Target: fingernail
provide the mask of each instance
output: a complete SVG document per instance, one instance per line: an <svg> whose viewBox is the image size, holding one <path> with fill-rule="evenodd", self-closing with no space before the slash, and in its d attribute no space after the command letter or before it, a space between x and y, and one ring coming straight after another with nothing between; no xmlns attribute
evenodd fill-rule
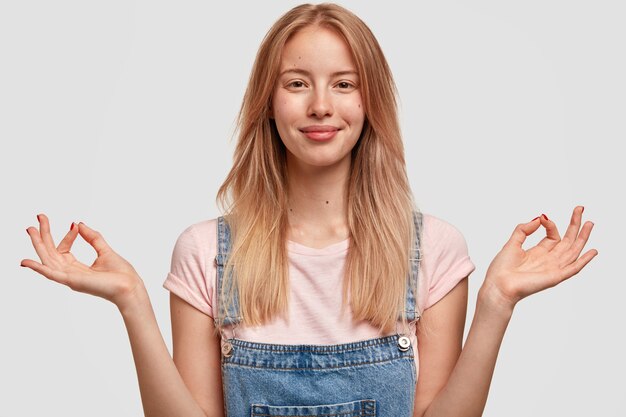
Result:
<svg viewBox="0 0 626 417"><path fill-rule="evenodd" d="M549 218L544 214L541 215L546 219L544 220L549 220Z"/></svg>
<svg viewBox="0 0 626 417"><path fill-rule="evenodd" d="M540 217L541 216L539 216L535 217L535 218L531 220L531 222L534 221Z"/></svg>
<svg viewBox="0 0 626 417"><path fill-rule="evenodd" d="M21 267L25 267L25 265L20 264Z"/></svg>
<svg viewBox="0 0 626 417"><path fill-rule="evenodd" d="M27 227L26 231L28 235L29 234L28 229Z"/></svg>
<svg viewBox="0 0 626 417"><path fill-rule="evenodd" d="M74 223L72 222L70 227L70 231L73 230L74 226Z"/></svg>
<svg viewBox="0 0 626 417"><path fill-rule="evenodd" d="M585 207L583 205L582 208L581 215L584 211Z"/></svg>
<svg viewBox="0 0 626 417"><path fill-rule="evenodd" d="M38 213L37 215L37 219L40 223L40 218Z"/></svg>

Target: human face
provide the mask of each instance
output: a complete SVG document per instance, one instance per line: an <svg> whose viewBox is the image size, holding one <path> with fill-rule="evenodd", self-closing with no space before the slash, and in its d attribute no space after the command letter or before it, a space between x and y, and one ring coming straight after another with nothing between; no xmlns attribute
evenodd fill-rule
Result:
<svg viewBox="0 0 626 417"><path fill-rule="evenodd" d="M299 31L286 43L282 52L279 77L275 86L272 102L272 113L279 135L287 150L288 164L296 163L307 166L324 167L350 163L350 153L358 140L362 130L365 118L359 86L359 78L348 45L339 35L330 29L314 26L309 26Z"/></svg>

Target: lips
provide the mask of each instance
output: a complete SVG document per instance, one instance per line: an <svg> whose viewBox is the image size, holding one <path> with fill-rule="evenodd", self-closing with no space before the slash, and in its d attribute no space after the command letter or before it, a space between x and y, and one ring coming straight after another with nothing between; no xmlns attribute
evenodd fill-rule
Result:
<svg viewBox="0 0 626 417"><path fill-rule="evenodd" d="M338 128L333 126L327 125L311 125L300 129L301 131L306 133L311 132L330 132L339 130Z"/></svg>
<svg viewBox="0 0 626 417"><path fill-rule="evenodd" d="M300 129L303 134L309 139L318 142L322 142L331 140L337 133L339 129L333 126L323 125L316 125L312 126L308 126Z"/></svg>

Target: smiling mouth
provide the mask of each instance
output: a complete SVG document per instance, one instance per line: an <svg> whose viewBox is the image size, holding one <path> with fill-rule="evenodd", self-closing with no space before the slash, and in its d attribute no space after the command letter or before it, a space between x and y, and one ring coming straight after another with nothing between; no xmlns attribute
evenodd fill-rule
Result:
<svg viewBox="0 0 626 417"><path fill-rule="evenodd" d="M340 130L336 128L305 128L300 131L308 138L315 141L327 141L333 138L337 133Z"/></svg>
<svg viewBox="0 0 626 417"><path fill-rule="evenodd" d="M329 131L338 130L338 128L334 126L330 125L311 125L301 128L300 130L305 132L314 131Z"/></svg>

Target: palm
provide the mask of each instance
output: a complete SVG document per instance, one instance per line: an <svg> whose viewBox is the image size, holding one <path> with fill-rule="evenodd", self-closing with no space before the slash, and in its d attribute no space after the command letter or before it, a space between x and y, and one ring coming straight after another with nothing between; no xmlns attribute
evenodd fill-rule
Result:
<svg viewBox="0 0 626 417"><path fill-rule="evenodd" d="M50 279L68 286L73 290L99 296L117 304L118 299L134 289L140 281L140 279L131 265L111 249L100 234L81 223L68 232L59 245L55 247L54 242L51 236L47 217L43 213L40 217L40 229L37 233L27 228L34 247L42 262L38 263L28 259L23 260L21 264L30 268ZM90 267L77 260L70 251L72 244L79 233L96 251L98 256Z"/></svg>
<svg viewBox="0 0 626 417"><path fill-rule="evenodd" d="M586 222L581 229L582 207L578 207L574 210L569 226L562 240L556 225L545 217L541 217L525 224L518 225L511 237L489 266L485 283L488 287L496 290L502 297L513 305L524 297L554 286L579 272L598 252L594 249L587 251L584 255L579 256L590 235L594 223ZM535 232L540 226L544 226L546 230L546 237L534 247L525 250L521 247L527 236Z"/></svg>

